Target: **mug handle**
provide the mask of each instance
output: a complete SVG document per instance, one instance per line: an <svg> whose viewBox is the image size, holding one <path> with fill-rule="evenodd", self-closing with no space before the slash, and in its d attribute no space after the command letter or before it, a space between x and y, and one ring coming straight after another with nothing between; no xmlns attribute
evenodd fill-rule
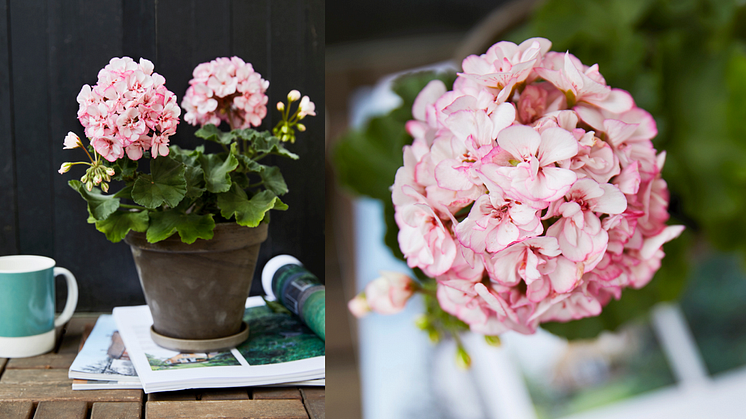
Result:
<svg viewBox="0 0 746 419"><path fill-rule="evenodd" d="M55 328L63 325L70 320L76 308L78 300L78 288L76 280L73 274L67 269L60 267L54 267L54 276L61 275L65 276L68 290L67 300L63 310L59 317L54 322Z"/></svg>

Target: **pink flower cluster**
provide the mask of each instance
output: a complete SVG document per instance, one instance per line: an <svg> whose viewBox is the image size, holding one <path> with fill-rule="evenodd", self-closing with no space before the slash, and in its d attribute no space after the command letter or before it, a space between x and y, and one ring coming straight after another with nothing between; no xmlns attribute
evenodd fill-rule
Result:
<svg viewBox="0 0 746 419"><path fill-rule="evenodd" d="M269 85L268 81L264 80L259 73L255 72L251 64L237 57L227 58L223 57L198 65L193 72L193 78L182 102L182 106L186 112L184 118L189 124L202 126L208 124L220 125L221 121L227 121L232 129L247 128L260 125L267 112L266 105L269 99L265 93Z"/></svg>
<svg viewBox="0 0 746 419"><path fill-rule="evenodd" d="M658 132L652 115L637 107L628 92L608 87L597 66L586 66L570 53L548 52L552 44L547 39L534 38L517 45L506 41L494 45L484 55L467 57L451 92L439 81L430 82L417 97L407 129L414 139L412 145L404 147L404 165L398 170L392 192L400 247L411 267L417 267L438 281L437 297L442 308L471 326L472 331L493 336L509 330L532 334L541 322L569 320L598 315L611 298L619 298L624 287L641 288L651 280L664 255L661 245L682 233L683 226L667 226L668 189L661 175L666 153L657 154L651 140Z"/></svg>
<svg viewBox="0 0 746 419"><path fill-rule="evenodd" d="M167 155L169 139L176 131L181 111L177 103L175 95L165 87L165 78L153 71L153 63L141 57L139 64L127 56L122 58L112 58L108 65L99 72L97 84L93 88L85 84L76 98L79 104L78 119L85 129L86 134L95 150L108 161L112 162L124 156L125 152L133 161L141 158L145 150L150 150L153 158Z"/></svg>

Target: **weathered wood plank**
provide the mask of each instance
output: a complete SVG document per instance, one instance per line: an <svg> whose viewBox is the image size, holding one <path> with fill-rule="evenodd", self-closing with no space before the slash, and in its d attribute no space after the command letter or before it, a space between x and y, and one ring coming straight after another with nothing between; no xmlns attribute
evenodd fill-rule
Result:
<svg viewBox="0 0 746 419"><path fill-rule="evenodd" d="M49 127L49 70L49 48L47 31L30 22L48 22L48 2L41 0L10 0L9 5L9 26L11 59L12 113L14 133L19 133L19 140L14 142L16 183L17 219L19 242L18 251L23 254L33 254L53 256L54 246L50 236L54 230L54 212L49 209L54 207L52 197L52 173L59 168L53 168ZM36 141L23 141L32 137Z"/></svg>
<svg viewBox="0 0 746 419"><path fill-rule="evenodd" d="M135 402L99 402L93 404L91 415L91 419L140 419L142 415L142 404Z"/></svg>
<svg viewBox="0 0 746 419"><path fill-rule="evenodd" d="M33 411L34 406L32 402L16 402L0 401L0 418L7 419L29 419L32 417Z"/></svg>
<svg viewBox="0 0 746 419"><path fill-rule="evenodd" d="M33 402L50 401L82 401L90 403L97 402L113 402L117 401L128 402L143 402L143 392L140 390L97 390L73 391L70 383L63 384L59 383L55 384L0 384L0 400L9 401L29 401Z"/></svg>
<svg viewBox="0 0 746 419"><path fill-rule="evenodd" d="M325 388L310 388L301 388L300 391L303 397L304 404L311 419L325 419Z"/></svg>
<svg viewBox="0 0 746 419"><path fill-rule="evenodd" d="M76 355L77 354L59 354L50 353L39 356L26 358L14 358L9 360L6 367L8 370L13 369L68 369L72 363Z"/></svg>
<svg viewBox="0 0 746 419"><path fill-rule="evenodd" d="M215 389L203 390L200 400L206 401L213 400L248 400L249 398L248 390L245 388L232 388L228 389Z"/></svg>
<svg viewBox="0 0 746 419"><path fill-rule="evenodd" d="M76 315L69 321L64 330L61 341L58 346L56 353L61 354L65 354L70 353L77 354L82 347L85 340L92 329L99 315L86 315Z"/></svg>
<svg viewBox="0 0 746 419"><path fill-rule="evenodd" d="M10 76L11 70L9 34L8 21L8 2L1 2L0 7L0 181L0 200L3 204L3 209L0 213L0 254L5 255L18 254L17 233L15 179L15 157L13 152L14 142L12 121L11 80Z"/></svg>
<svg viewBox="0 0 746 419"><path fill-rule="evenodd" d="M86 402L70 401L44 401L39 403L34 416L34 419L86 419L87 415L87 406Z"/></svg>
<svg viewBox="0 0 746 419"><path fill-rule="evenodd" d="M184 402L147 402L145 419L161 419L206 417L217 418L278 419L309 419L301 400L234 400L232 401L206 401Z"/></svg>
<svg viewBox="0 0 746 419"><path fill-rule="evenodd" d="M8 369L0 378L0 384L23 384L27 385L36 384L63 384L72 385L72 380L68 378L68 370L64 369Z"/></svg>
<svg viewBox="0 0 746 419"><path fill-rule="evenodd" d="M253 399L258 400L287 399L295 399L300 400L302 397L297 387L276 387L268 388L258 387L253 389Z"/></svg>
<svg viewBox="0 0 746 419"><path fill-rule="evenodd" d="M182 391L177 391L163 392L151 393L147 395L147 399L150 403L150 401L196 401L198 398L198 393L194 390L184 390Z"/></svg>

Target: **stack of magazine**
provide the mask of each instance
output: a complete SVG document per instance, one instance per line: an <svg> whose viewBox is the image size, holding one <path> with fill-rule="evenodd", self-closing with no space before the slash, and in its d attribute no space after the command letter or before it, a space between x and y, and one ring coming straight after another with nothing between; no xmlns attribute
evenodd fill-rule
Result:
<svg viewBox="0 0 746 419"><path fill-rule="evenodd" d="M113 314L100 316L90 335L68 371L75 390L102 389L143 389L146 393L194 388L210 388L264 385L325 385L325 342L320 339L294 315L267 305L262 297L250 297L247 301L244 319L249 325L250 331L249 339L237 347L226 351L207 353L180 353L157 346L150 337L151 315L147 306L124 307L115 308Z"/></svg>

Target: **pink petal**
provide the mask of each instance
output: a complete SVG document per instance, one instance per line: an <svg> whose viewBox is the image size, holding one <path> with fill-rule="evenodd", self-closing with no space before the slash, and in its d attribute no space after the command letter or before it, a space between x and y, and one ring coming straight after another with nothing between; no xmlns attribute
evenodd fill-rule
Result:
<svg viewBox="0 0 746 419"><path fill-rule="evenodd" d="M622 113L632 109L635 105L633 98L628 92L620 89L611 89L610 93L604 100L600 101L588 102L595 104L595 105L614 113Z"/></svg>
<svg viewBox="0 0 746 419"><path fill-rule="evenodd" d="M578 154L578 142L571 133L561 128L547 128L541 135L541 141L538 150L537 156L542 167L558 161L572 158Z"/></svg>
<svg viewBox="0 0 746 419"><path fill-rule="evenodd" d="M564 257L559 257L557 260L557 265L554 271L548 274L553 289L559 293L565 293L571 291L575 286L583 273L583 265L571 261Z"/></svg>
<svg viewBox="0 0 746 419"><path fill-rule="evenodd" d="M542 140L541 136L533 129L529 127L520 125L516 125L504 129L498 134L497 141L500 147L514 156L519 158L526 159L530 156L535 155Z"/></svg>
<svg viewBox="0 0 746 419"><path fill-rule="evenodd" d="M645 260L652 258L656 251L660 249L663 244L679 236L686 227L679 225L675 226L667 226L662 232L655 236L645 239L644 243L640 252L640 256Z"/></svg>

